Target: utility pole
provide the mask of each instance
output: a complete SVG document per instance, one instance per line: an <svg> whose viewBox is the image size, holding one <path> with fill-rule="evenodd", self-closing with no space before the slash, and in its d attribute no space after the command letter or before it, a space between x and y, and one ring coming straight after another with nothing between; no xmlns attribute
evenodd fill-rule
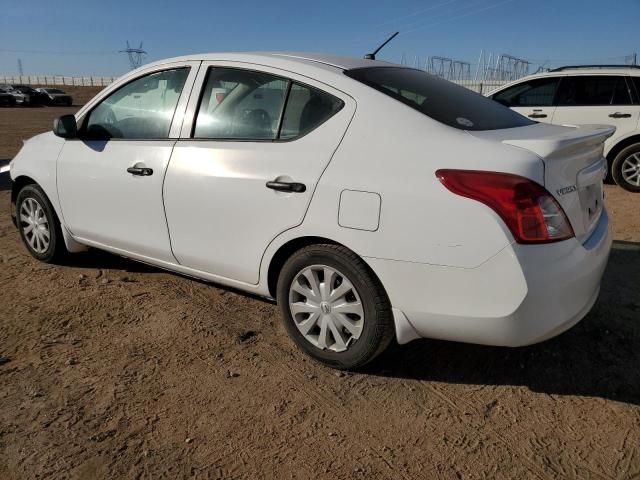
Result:
<svg viewBox="0 0 640 480"><path fill-rule="evenodd" d="M22 60L19 58L18 57L17 63L19 76L23 76L24 74Z"/></svg>

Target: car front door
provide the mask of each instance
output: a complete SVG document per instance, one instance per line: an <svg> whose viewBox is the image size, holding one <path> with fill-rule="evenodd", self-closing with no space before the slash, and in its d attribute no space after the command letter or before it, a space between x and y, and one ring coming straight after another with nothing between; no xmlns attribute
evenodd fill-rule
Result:
<svg viewBox="0 0 640 480"><path fill-rule="evenodd" d="M173 148L179 133L190 87L195 79L198 62L169 65L163 69L148 72L127 82L107 95L79 119L78 138L66 140L57 162L57 177L58 193L65 225L74 236L89 244L159 260L173 262L162 200L162 188L164 176Z"/></svg>
<svg viewBox="0 0 640 480"><path fill-rule="evenodd" d="M544 77L540 78L527 80L511 86L492 95L491 98L511 108L521 114L535 121L546 123L551 123L553 119L556 107L554 101L560 80L560 77Z"/></svg>
<svg viewBox="0 0 640 480"><path fill-rule="evenodd" d="M616 127L616 133L606 141L605 148L617 143L619 139L636 130L640 115L640 106L633 103L632 85L625 75L577 75L564 78L559 88L557 96L557 108L552 122L559 125L608 124Z"/></svg>
<svg viewBox="0 0 640 480"><path fill-rule="evenodd" d="M258 284L259 268L262 256L269 243L280 233L302 222L317 182L339 144L355 111L355 101L345 94L308 78L262 66L252 67L242 64L212 62L203 64L195 84L203 86L199 95L192 95L180 139L176 145L167 171L164 189L164 199L173 252L181 265L221 277L251 284Z"/></svg>

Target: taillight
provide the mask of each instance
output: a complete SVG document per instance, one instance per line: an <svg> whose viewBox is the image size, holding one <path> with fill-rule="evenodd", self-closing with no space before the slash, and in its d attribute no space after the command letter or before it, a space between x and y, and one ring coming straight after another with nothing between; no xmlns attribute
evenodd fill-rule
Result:
<svg viewBox="0 0 640 480"><path fill-rule="evenodd" d="M546 243L568 239L574 236L573 230L562 208L549 192L542 186L526 178L506 173L466 170L452 170L444 169L436 171L436 176L445 187L455 194L481 202L494 210L504 221L518 243Z"/></svg>

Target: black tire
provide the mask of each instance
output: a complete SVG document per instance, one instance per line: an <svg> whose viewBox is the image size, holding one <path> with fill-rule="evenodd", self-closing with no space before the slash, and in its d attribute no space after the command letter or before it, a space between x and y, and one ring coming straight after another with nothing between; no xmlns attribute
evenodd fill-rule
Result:
<svg viewBox="0 0 640 480"><path fill-rule="evenodd" d="M24 244L31 255L42 262L49 263L59 260L64 257L67 253L59 220L51 204L43 190L37 184L30 184L22 188L18 194L16 200L16 219L21 238ZM23 204L30 199L35 200L41 207L49 227L49 244L45 251L39 252L32 247L26 237L25 228L26 224L22 222L20 216Z"/></svg>
<svg viewBox="0 0 640 480"><path fill-rule="evenodd" d="M640 158L640 143L631 145L622 150L615 158L612 164L611 170L612 176L616 184L622 188L628 191L637 193L640 192L640 185L635 185L631 183L624 178L623 169L626 160L634 154L638 154L638 158Z"/></svg>
<svg viewBox="0 0 640 480"><path fill-rule="evenodd" d="M379 280L367 264L353 252L342 246L330 244L319 244L305 247L297 251L286 261L279 275L277 287L277 300L281 310L286 330L296 345L311 358L336 369L358 369L371 361L388 347L395 335L391 306L389 299ZM341 272L355 288L364 310L364 318L362 331L358 339L348 345L346 350L338 352L328 349L320 349L305 338L296 325L289 306L289 293L292 283L302 270L313 265L322 265L330 267Z"/></svg>

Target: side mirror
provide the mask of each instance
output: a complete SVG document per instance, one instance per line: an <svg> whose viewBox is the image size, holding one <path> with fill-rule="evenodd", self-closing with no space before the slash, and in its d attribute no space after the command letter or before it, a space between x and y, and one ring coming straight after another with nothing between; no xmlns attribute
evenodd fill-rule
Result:
<svg viewBox="0 0 640 480"><path fill-rule="evenodd" d="M59 117L54 120L53 129L54 134L60 137L68 139L77 138L77 124L74 115L64 115Z"/></svg>

